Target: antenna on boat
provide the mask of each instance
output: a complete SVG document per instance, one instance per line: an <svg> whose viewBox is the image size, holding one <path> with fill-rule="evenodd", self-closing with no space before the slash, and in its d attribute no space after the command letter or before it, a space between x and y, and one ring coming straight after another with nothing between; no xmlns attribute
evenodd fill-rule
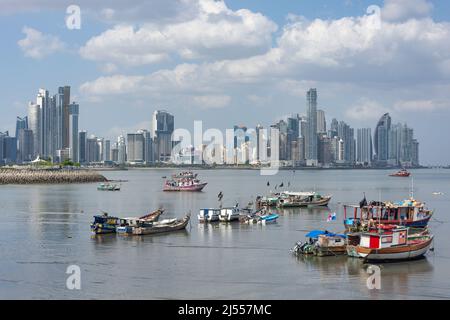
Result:
<svg viewBox="0 0 450 320"><path fill-rule="evenodd" d="M414 199L414 179L412 176L411 180L411 184L410 197L412 199Z"/></svg>

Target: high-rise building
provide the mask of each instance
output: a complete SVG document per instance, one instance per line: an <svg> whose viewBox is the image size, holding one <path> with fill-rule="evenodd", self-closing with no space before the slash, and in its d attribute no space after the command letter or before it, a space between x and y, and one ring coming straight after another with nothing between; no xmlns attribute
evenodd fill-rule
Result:
<svg viewBox="0 0 450 320"><path fill-rule="evenodd" d="M126 163L127 159L127 153L125 139L122 135L118 137L117 145L118 153L118 158L117 163L122 165Z"/></svg>
<svg viewBox="0 0 450 320"><path fill-rule="evenodd" d="M412 165L414 166L418 166L420 165L419 158L419 143L415 138L412 142Z"/></svg>
<svg viewBox="0 0 450 320"><path fill-rule="evenodd" d="M28 117L26 116L22 118L21 117L17 117L16 122L16 128L15 137L18 138L19 138L19 131L22 129L28 129Z"/></svg>
<svg viewBox="0 0 450 320"><path fill-rule="evenodd" d="M28 119L29 129L32 130L33 134L33 146L34 150L33 153L33 157L35 157L42 154L41 145L41 110L40 106L34 103L30 102L29 104L28 111Z"/></svg>
<svg viewBox="0 0 450 320"><path fill-rule="evenodd" d="M327 133L326 123L325 112L322 110L317 110L317 132L323 134L323 133Z"/></svg>
<svg viewBox="0 0 450 320"><path fill-rule="evenodd" d="M70 86L58 87L58 99L57 103L59 111L58 112L61 118L60 120L61 140L61 148L70 148L70 135L71 137L70 128L70 107L69 109L70 101Z"/></svg>
<svg viewBox="0 0 450 320"><path fill-rule="evenodd" d="M338 131L339 123L337 119L333 118L330 126L330 130L328 132L328 136L331 138L337 137L338 135Z"/></svg>
<svg viewBox="0 0 450 320"><path fill-rule="evenodd" d="M371 129L369 128L360 128L362 129L357 129L357 162L361 164L365 164L370 165L372 160L373 155L372 146L372 142Z"/></svg>
<svg viewBox="0 0 450 320"><path fill-rule="evenodd" d="M98 141L98 137L92 136L86 139L86 153L87 163L99 162L101 158L100 157L100 153Z"/></svg>
<svg viewBox="0 0 450 320"><path fill-rule="evenodd" d="M306 141L306 162L307 166L318 166L318 146L317 123L317 89L310 89L307 93L307 117L308 127Z"/></svg>
<svg viewBox="0 0 450 320"><path fill-rule="evenodd" d="M73 161L77 161L78 157L79 159L79 153L78 155L79 149L79 135L78 137L79 132L78 128L79 110L79 105L75 103L71 103L70 105L69 103L69 146L70 152L69 156Z"/></svg>
<svg viewBox="0 0 450 320"><path fill-rule="evenodd" d="M76 161L82 164L86 163L87 161L87 132L85 131L80 131L78 134L78 158Z"/></svg>
<svg viewBox="0 0 450 320"><path fill-rule="evenodd" d="M338 127L338 137L342 139L344 144L344 161L348 164L354 164L356 160L356 142L354 136L354 129L352 128L347 124L343 121L340 121Z"/></svg>
<svg viewBox="0 0 450 320"><path fill-rule="evenodd" d="M107 161L107 162L111 161L111 144L110 140L106 140L104 141L103 150L103 161Z"/></svg>
<svg viewBox="0 0 450 320"><path fill-rule="evenodd" d="M152 126L152 135L155 145L156 156L155 159L157 161L169 161L171 157L172 147L172 135L174 131L174 116L169 113L165 111L158 110L153 113Z"/></svg>
<svg viewBox="0 0 450 320"><path fill-rule="evenodd" d="M144 151L145 153L144 135L141 133L133 133L131 134L127 134L127 162L130 163L144 163Z"/></svg>
<svg viewBox="0 0 450 320"><path fill-rule="evenodd" d="M150 164L154 162L154 151L153 140L149 131L144 129L140 129L137 133L142 134L144 138L144 161L146 164Z"/></svg>
<svg viewBox="0 0 450 320"><path fill-rule="evenodd" d="M20 129L18 135L18 162L20 163L29 162L33 160L34 160L33 134L33 131L29 129Z"/></svg>
<svg viewBox="0 0 450 320"><path fill-rule="evenodd" d="M389 131L391 127L391 118L388 112L382 116L377 125L375 130L374 137L374 144L375 154L376 160L380 163L385 163L388 159L388 151Z"/></svg>

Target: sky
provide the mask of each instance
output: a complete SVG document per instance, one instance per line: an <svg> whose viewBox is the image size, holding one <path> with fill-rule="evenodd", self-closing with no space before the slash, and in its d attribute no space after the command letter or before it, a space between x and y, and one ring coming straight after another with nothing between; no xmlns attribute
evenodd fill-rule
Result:
<svg viewBox="0 0 450 320"><path fill-rule="evenodd" d="M325 111L328 124L335 118L345 121L355 128L366 127L374 128L383 113L390 112L394 123L408 123L420 143L420 160L423 165L450 163L450 2L445 0L328 0L281 0L277 1L261 0L134 0L131 4L120 0L100 1L0 0L1 69L0 86L0 131L14 132L16 116L26 116L28 101L35 101L38 88L45 88L54 94L58 86L71 85L72 99L80 104L80 128L91 134L115 140L118 135L141 129L149 129L153 110L166 110L174 114L176 127L192 130L195 119L203 121L203 129L216 128L223 130L239 124L254 128L258 123L266 126L290 114L306 115L306 91L310 88L318 89L318 107ZM65 19L73 13L65 11L72 4L80 6L81 28L68 28Z"/></svg>

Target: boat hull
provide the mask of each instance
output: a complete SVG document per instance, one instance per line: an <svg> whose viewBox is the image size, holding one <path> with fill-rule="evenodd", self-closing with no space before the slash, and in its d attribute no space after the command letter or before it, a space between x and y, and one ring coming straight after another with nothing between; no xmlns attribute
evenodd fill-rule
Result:
<svg viewBox="0 0 450 320"><path fill-rule="evenodd" d="M367 248L359 246L356 247L356 251L359 257L363 258L369 261L382 261L403 260L407 260L416 259L423 256L430 248L432 244L433 239L431 236L430 239L417 244L410 244L405 246L376 249Z"/></svg>
<svg viewBox="0 0 450 320"><path fill-rule="evenodd" d="M206 183L202 183L200 184L188 186L164 186L163 191L178 192L182 191L187 192L198 192L203 190L203 188L208 184Z"/></svg>

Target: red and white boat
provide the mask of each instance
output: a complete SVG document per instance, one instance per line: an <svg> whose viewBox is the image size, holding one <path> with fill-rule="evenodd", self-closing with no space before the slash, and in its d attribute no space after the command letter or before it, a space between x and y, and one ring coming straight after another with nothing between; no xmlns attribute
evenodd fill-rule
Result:
<svg viewBox="0 0 450 320"><path fill-rule="evenodd" d="M199 182L201 181L197 179L175 179L173 180L167 180L164 185L163 187L163 191L188 191L192 192L201 191L208 184L206 183Z"/></svg>
<svg viewBox="0 0 450 320"><path fill-rule="evenodd" d="M412 174L410 172L405 169L402 169L397 172L389 175L389 176L394 177L408 177Z"/></svg>
<svg viewBox="0 0 450 320"><path fill-rule="evenodd" d="M433 236L428 233L421 233L416 236L408 234L409 228L389 225L380 225L376 228L372 229L368 232L362 233L359 245L356 248L356 252L358 256L366 260L371 261L409 260L416 259L423 256L432 246Z"/></svg>

